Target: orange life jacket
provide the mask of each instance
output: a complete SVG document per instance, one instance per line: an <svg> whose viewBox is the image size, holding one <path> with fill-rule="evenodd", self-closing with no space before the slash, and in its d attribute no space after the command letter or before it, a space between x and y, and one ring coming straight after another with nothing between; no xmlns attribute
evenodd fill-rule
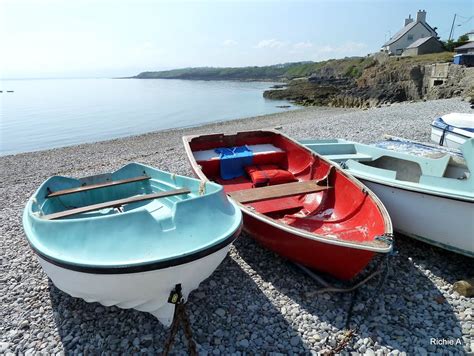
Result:
<svg viewBox="0 0 474 356"><path fill-rule="evenodd" d="M281 169L276 165L253 165L251 166L246 166L245 170L251 179L254 187L258 187L270 185L275 185L285 183L293 182L297 180L292 173L286 170Z"/></svg>

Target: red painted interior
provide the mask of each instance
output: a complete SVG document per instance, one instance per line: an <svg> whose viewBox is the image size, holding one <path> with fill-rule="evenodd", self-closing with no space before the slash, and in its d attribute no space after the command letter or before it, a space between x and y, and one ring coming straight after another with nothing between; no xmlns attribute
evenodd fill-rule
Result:
<svg viewBox="0 0 474 356"><path fill-rule="evenodd" d="M369 195L337 169L333 168L329 178L329 189L314 193L251 203L246 205L276 222L321 236L360 243L369 242L386 231L384 219L376 203ZM328 244L295 235L261 222L250 215L245 215L244 222L245 228L263 245L288 258L332 274L339 278L350 279L368 264L374 253L366 250L343 247L333 244ZM189 143L192 151L205 150L221 147L260 144L272 144L285 152L255 155L253 164L276 164L281 169L288 170L300 181L323 179L330 171L331 165L293 141L277 133L257 131L226 136L222 135L208 135L195 138ZM226 192L252 188L252 182L248 176L244 176L229 180L223 180L219 174L219 159L209 161L198 161L202 171L208 178L224 186Z"/></svg>

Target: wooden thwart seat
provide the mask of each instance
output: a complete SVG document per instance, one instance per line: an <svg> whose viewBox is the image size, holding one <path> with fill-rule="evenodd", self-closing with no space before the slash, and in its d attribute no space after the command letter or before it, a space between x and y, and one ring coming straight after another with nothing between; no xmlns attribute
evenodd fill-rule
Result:
<svg viewBox="0 0 474 356"><path fill-rule="evenodd" d="M70 216L78 214L99 210L107 208L117 208L122 206L126 204L149 200L166 197L177 195L190 193L190 190L187 188L179 188L181 189L172 190L168 191L136 196L131 197L97 204L89 205L82 207L72 209L51 214L43 216L42 218L48 220L52 220Z"/></svg>
<svg viewBox="0 0 474 356"><path fill-rule="evenodd" d="M229 194L231 198L240 203L248 203L291 196L302 194L312 193L332 188L329 186L324 186L318 185L318 181L306 181L302 182L295 182L276 185L230 192Z"/></svg>
<svg viewBox="0 0 474 356"><path fill-rule="evenodd" d="M58 191L49 193L45 198L50 198L65 195L81 192L88 191L101 188L115 186L130 183L148 180L152 178L148 176L138 176L138 177L101 183L82 186Z"/></svg>

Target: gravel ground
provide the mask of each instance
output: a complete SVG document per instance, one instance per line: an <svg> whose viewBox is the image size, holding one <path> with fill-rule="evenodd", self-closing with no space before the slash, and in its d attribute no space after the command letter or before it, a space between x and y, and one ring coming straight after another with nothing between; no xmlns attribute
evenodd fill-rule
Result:
<svg viewBox="0 0 474 356"><path fill-rule="evenodd" d="M453 111L472 112L467 103L457 99L442 100L400 104L363 111L327 108L306 108L301 110L192 128L158 132L139 136L71 147L0 157L1 200L0 211L1 260L0 353L55 353L77 354L149 352L155 354L161 351L167 332L152 316L146 313L87 303L63 293L53 286L44 273L27 243L21 226L21 213L28 198L42 181L54 174L80 177L114 170L131 161L141 162L181 174L191 175L181 142L181 135L194 133L241 130L282 126L282 131L296 138L321 137L337 137L372 143L386 133L429 142L430 120L435 116ZM256 244L251 238L243 235L235 242L230 254L212 276L190 295L189 312L196 340L201 354L260 353L306 354L327 351L334 347L342 335L352 294L321 294L307 298L307 293L317 289L315 282L287 262ZM397 235L396 240L397 255L391 259L391 270L386 283L373 301L369 299L378 282L372 280L360 291L355 304L353 322L360 324L359 331L347 348L347 352L368 354L425 354L434 352L456 354L474 352L474 327L473 300L458 295L452 288L454 281L474 275L473 260ZM177 340L173 352L186 354L185 343ZM448 345L433 345L430 338L434 338ZM362 321L360 316L366 309L372 312Z"/></svg>

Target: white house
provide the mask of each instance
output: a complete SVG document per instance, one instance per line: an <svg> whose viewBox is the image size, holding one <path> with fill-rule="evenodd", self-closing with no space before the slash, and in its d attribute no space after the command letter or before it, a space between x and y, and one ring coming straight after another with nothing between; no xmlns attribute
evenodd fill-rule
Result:
<svg viewBox="0 0 474 356"><path fill-rule="evenodd" d="M455 53L458 54L474 54L474 41L471 41L459 47L455 48Z"/></svg>
<svg viewBox="0 0 474 356"><path fill-rule="evenodd" d="M415 22L410 16L405 21L404 27L393 36L383 45L381 50L387 53L397 55L401 55L405 49L417 40L422 38L433 37L437 38L437 32L430 26L426 22L426 10L418 10Z"/></svg>
<svg viewBox="0 0 474 356"><path fill-rule="evenodd" d="M474 30L472 30L467 33L466 34L468 37L468 41L470 42L474 41Z"/></svg>

